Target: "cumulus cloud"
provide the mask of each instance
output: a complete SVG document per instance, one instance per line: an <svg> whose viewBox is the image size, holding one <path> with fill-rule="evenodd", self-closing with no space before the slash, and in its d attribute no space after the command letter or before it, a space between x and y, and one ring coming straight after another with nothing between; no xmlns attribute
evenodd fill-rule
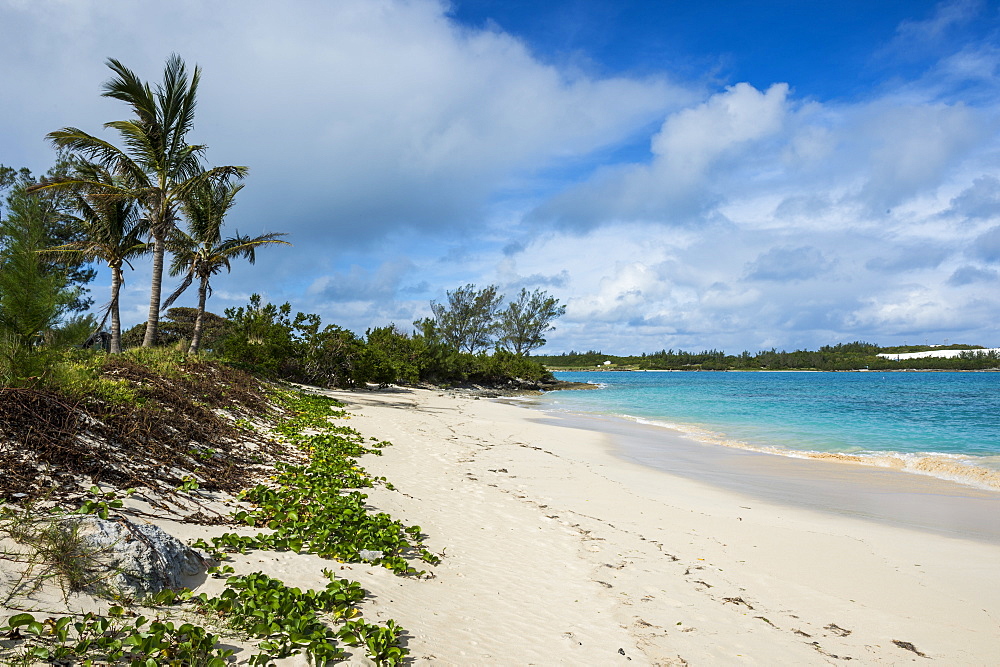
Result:
<svg viewBox="0 0 1000 667"><path fill-rule="evenodd" d="M537 62L523 43L499 30L474 30L458 26L446 16L447 5L435 1L351 0L336 3L310 2L292 6L259 1L242 3L239 11L222 13L217 5L189 1L162 6L86 0L66 4L66 17L17 5L5 8L4 88L33 90L36 94L14 98L42 112L30 141L41 144L44 133L68 124L99 132L101 123L126 114L127 110L99 96L101 82L109 77L102 61L113 54L145 78L156 79L166 55L175 50L205 69L194 138L209 144L212 161L251 165L251 178L244 197L252 202L255 217L316 238L373 239L402 226L436 229L455 227L481 214L497 183L519 172L532 173L620 141L690 94L665 78L587 77ZM56 43L52 33L62 32L74 49L37 49L35 62L25 58L23 46ZM47 86L26 85L44 71ZM157 25L157 30L136 30L138 25Z"/></svg>
<svg viewBox="0 0 1000 667"><path fill-rule="evenodd" d="M977 319L981 316L980 308L970 307L971 300L950 300L938 290L915 285L902 285L892 290L891 294L865 299L866 303L854 313L847 324L864 329L880 331L890 335L930 335L938 339L946 337L946 333L974 327Z"/></svg>
<svg viewBox="0 0 1000 667"><path fill-rule="evenodd" d="M995 122L981 112L961 104L897 105L890 100L873 105L865 110L860 136L869 146L866 154L862 154L862 175L868 179L858 195L874 211L889 209L923 191L937 187L960 160L994 133Z"/></svg>
<svg viewBox="0 0 1000 667"><path fill-rule="evenodd" d="M740 83L716 95L697 107L686 109L668 117L659 133L652 138L651 152L661 160L666 175L696 184L713 163L727 153L774 133L781 127L788 90L788 84L775 84L763 93L746 83Z"/></svg>
<svg viewBox="0 0 1000 667"><path fill-rule="evenodd" d="M568 226L585 228L607 220L656 220L685 224L686 218L718 199L720 193L712 185L712 172L740 163L754 147L756 143L776 133L781 127L787 111L788 84L776 84L762 92L746 83L739 83L699 104L681 110L668 116L650 142L651 159L647 164L618 166L599 171L587 184L570 189L537 209L533 215L534 219L552 221Z"/></svg>

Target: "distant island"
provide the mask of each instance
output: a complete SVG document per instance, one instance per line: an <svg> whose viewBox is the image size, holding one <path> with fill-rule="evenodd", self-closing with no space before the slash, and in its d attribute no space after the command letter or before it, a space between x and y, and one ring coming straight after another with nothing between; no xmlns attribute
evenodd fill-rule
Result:
<svg viewBox="0 0 1000 667"><path fill-rule="evenodd" d="M975 345L911 345L884 347L866 342L854 342L821 347L817 350L778 351L773 349L752 354L747 350L735 356L715 349L694 353L664 349L658 352L627 356L608 355L598 351L577 352L573 351L559 355L536 355L531 358L553 371L606 370L696 370L713 371L736 370L811 370L834 371L885 370L1000 370L1000 355L997 350Z"/></svg>

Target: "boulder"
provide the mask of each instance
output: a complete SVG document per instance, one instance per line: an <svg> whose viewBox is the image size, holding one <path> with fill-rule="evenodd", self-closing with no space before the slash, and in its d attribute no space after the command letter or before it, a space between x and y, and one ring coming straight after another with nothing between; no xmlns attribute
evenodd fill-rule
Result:
<svg viewBox="0 0 1000 667"><path fill-rule="evenodd" d="M67 519L76 524L77 535L84 549L94 556L96 584L91 588L109 591L140 598L167 588L175 589L183 586L183 577L201 574L212 564L207 556L185 544L156 525L134 523L123 517L105 520L92 515Z"/></svg>

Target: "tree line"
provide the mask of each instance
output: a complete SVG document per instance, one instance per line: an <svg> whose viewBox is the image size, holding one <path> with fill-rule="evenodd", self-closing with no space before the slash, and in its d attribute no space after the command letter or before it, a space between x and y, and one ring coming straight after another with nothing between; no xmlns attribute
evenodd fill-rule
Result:
<svg viewBox="0 0 1000 667"><path fill-rule="evenodd" d="M641 370L822 370L827 371L850 370L897 370L902 368L925 370L976 370L998 368L1000 360L996 354L971 345L883 347L872 343L858 341L822 347L816 350L778 351L772 348L752 354L747 350L738 355L731 355L719 350L707 350L696 353L663 349L657 352L626 356L607 355L595 350L534 357L548 368L568 370L603 368L608 360L611 367ZM877 356L882 353L916 352L943 349L962 350L960 356L952 358L920 358L898 361Z"/></svg>
<svg viewBox="0 0 1000 667"><path fill-rule="evenodd" d="M557 299L540 290L530 292L522 288L506 308L502 308L503 298L494 284L480 290L470 283L447 293L446 303L431 302L432 316L415 322L411 333L395 325L369 328L363 337L332 323L324 327L318 315L293 311L291 304L271 304L254 294L247 305L225 310L225 317L204 313L205 345L218 358L257 374L322 386L355 387L368 383L448 385L470 383L517 388L535 387L552 381L551 374L527 352L545 343L544 333L553 329L552 322L565 311ZM191 338L197 312L189 308L170 308L163 322L161 337L163 345L175 344ZM139 345L145 327L138 325L123 334L123 342L128 346Z"/></svg>

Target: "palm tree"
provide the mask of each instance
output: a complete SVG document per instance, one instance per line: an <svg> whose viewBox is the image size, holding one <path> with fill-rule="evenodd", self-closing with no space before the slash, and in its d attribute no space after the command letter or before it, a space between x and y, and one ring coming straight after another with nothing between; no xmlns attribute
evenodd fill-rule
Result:
<svg viewBox="0 0 1000 667"><path fill-rule="evenodd" d="M259 247L272 244L290 244L277 238L286 235L281 233L269 233L254 237L237 235L226 239L221 239L221 229L226 215L233 205L235 196L244 186L226 181L207 181L190 191L183 205L184 212L188 221L189 233L175 228L166 245L174 257L170 269L171 275L185 274L182 283L164 302L163 309L169 308L174 302L197 278L199 282L199 300L189 353L194 355L199 349L207 299L211 294L210 279L224 268L228 272L231 268L231 259L245 257L252 265L255 261L255 250Z"/></svg>
<svg viewBox="0 0 1000 667"><path fill-rule="evenodd" d="M105 128L117 130L124 144L123 149L74 127L67 127L46 135L58 147L68 149L104 166L115 178L115 193L136 199L142 205L153 242L153 262L150 301L143 347L151 347L156 341L159 321L164 254L166 239L175 227L179 204L191 190L205 181L241 177L247 172L247 167L227 166L203 170L202 159L206 146L186 144L186 136L193 125L197 89L200 78L200 68L196 67L189 80L183 60L174 53L167 59L162 82L151 88L117 60L109 59L106 64L116 75L104 84L103 96L120 100L129 105L135 114L133 119L106 123ZM90 187L86 182L64 180L40 184L36 187Z"/></svg>
<svg viewBox="0 0 1000 667"><path fill-rule="evenodd" d="M115 354L121 353L121 331L119 301L119 294L123 279L122 265L126 264L133 269L129 260L150 253L149 245L143 241L148 231L146 221L142 216L136 200L119 194L119 186L111 174L102 166L90 163L83 163L76 168L75 178L92 184L89 190L77 190L75 205L80 214L79 221L87 239L50 248L45 252L70 252L79 254L89 261L100 260L106 262L112 272L111 299L101 319L101 328L110 316L111 322L110 353Z"/></svg>

